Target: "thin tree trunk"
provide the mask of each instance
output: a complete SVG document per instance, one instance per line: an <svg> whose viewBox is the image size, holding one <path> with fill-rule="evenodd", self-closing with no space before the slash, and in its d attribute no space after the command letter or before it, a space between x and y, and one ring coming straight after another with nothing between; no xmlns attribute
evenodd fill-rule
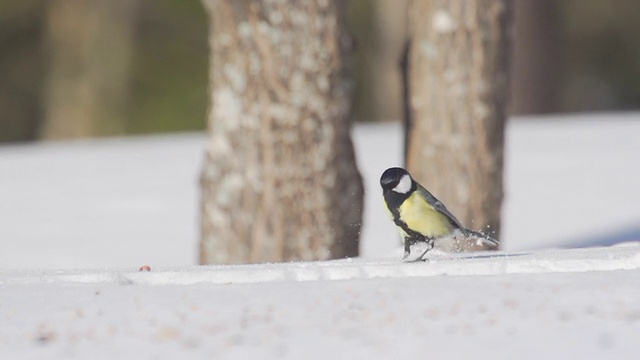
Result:
<svg viewBox="0 0 640 360"><path fill-rule="evenodd" d="M500 212L503 195L502 177L504 132L507 104L508 70L508 24L511 17L508 0L413 0L409 7L411 46L408 69L411 130L409 135L407 165L412 174L427 187L469 228L487 231L498 237L500 227Z"/></svg>
<svg viewBox="0 0 640 360"><path fill-rule="evenodd" d="M559 92L562 82L560 76L560 23L558 18L561 3L554 0L515 0L514 15L515 38L513 44L513 56L511 64L511 88L510 113L515 115L559 112L560 107L559 100Z"/></svg>
<svg viewBox="0 0 640 360"><path fill-rule="evenodd" d="M36 140L42 117L43 69L46 63L42 43L44 34L45 0L2 2L0 6L0 61L0 113L0 142Z"/></svg>
<svg viewBox="0 0 640 360"><path fill-rule="evenodd" d="M356 36L357 50L355 58L357 83L354 104L354 117L358 120L370 121L375 120L396 120L402 118L402 83L398 66L403 45L407 30L407 0L361 0L351 2L354 6L351 10L350 23Z"/></svg>
<svg viewBox="0 0 640 360"><path fill-rule="evenodd" d="M202 218L201 263L232 263L339 258L358 255L357 242L360 228L363 190L360 176L357 170L349 130L349 116L352 82L347 70L352 41L345 30L343 1L305 1L203 0L211 19L210 43L211 47L209 138L202 178Z"/></svg>
<svg viewBox="0 0 640 360"><path fill-rule="evenodd" d="M41 137L54 139L93 136L103 133L115 133L121 130L129 93L129 75L135 15L138 0L54 0L48 4L48 49L50 54L48 87L45 102L45 119L41 132Z"/></svg>

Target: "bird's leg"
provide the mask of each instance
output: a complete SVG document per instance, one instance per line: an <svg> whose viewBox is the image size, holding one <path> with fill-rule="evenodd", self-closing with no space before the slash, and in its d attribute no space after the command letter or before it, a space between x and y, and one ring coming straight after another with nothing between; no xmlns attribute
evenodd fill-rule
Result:
<svg viewBox="0 0 640 360"><path fill-rule="evenodd" d="M434 245L434 241L432 239L428 239L427 242L427 248L415 261L427 261L429 260L423 257L429 252L429 251L433 249Z"/></svg>
<svg viewBox="0 0 640 360"><path fill-rule="evenodd" d="M405 250L403 260L405 262L410 262L427 261L427 259L423 259L424 255L433 248L434 244L433 240L425 237L419 236L411 236L404 239L404 246ZM418 257L412 260L407 260L410 254L410 250L412 245L416 244L418 242L427 242L427 249Z"/></svg>
<svg viewBox="0 0 640 360"><path fill-rule="evenodd" d="M404 255L402 259L403 261L407 259L410 254L410 249L412 242L408 239L404 239Z"/></svg>

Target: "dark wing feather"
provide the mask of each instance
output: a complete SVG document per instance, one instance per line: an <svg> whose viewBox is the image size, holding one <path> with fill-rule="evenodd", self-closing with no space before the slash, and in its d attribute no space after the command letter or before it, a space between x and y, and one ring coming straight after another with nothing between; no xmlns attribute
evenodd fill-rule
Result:
<svg viewBox="0 0 640 360"><path fill-rule="evenodd" d="M440 201L427 190L419 184L416 184L418 193L426 199L427 199L428 203L432 205L435 209L447 217L451 221L453 225L460 229L464 236L468 236L469 234L467 230L451 212L446 208L444 204Z"/></svg>

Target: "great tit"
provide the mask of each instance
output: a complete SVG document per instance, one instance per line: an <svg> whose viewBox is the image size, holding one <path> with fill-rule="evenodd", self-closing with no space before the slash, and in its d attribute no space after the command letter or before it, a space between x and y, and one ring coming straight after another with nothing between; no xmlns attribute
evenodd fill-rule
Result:
<svg viewBox="0 0 640 360"><path fill-rule="evenodd" d="M393 167L388 169L382 174L380 181L386 206L393 221L398 228L404 243L404 255L403 260L407 259L410 253L412 245L421 242L426 243L427 248L415 261L421 261L428 251L434 247L436 241L443 239L461 239L465 238L474 240L478 243L493 248L497 248L499 244L497 240L479 232L466 229L450 211L436 197L414 180L404 168Z"/></svg>

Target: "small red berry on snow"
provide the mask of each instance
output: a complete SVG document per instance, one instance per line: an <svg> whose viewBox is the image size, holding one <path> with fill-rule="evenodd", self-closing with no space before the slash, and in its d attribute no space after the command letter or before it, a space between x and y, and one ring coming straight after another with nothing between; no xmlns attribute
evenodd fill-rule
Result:
<svg viewBox="0 0 640 360"><path fill-rule="evenodd" d="M148 265L144 265L140 267L139 270L140 272L147 271L151 271L151 269Z"/></svg>

